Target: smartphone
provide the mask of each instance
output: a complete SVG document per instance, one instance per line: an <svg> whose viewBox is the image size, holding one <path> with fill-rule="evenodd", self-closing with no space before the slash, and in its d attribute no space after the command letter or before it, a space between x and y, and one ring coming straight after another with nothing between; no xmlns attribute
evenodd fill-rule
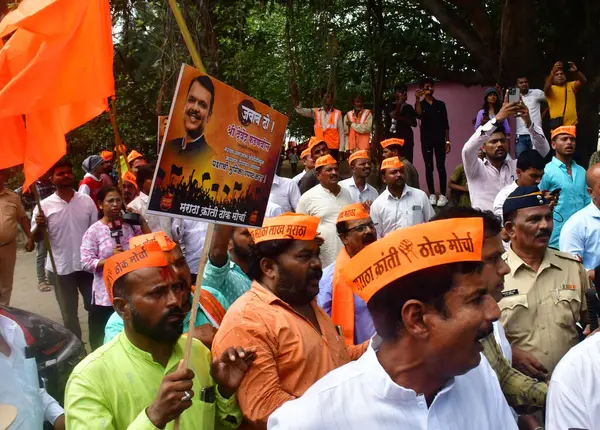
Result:
<svg viewBox="0 0 600 430"><path fill-rule="evenodd" d="M122 217L124 222L130 225L141 225L140 215L136 213L130 212L126 212Z"/></svg>
<svg viewBox="0 0 600 430"><path fill-rule="evenodd" d="M520 100L520 89L515 87L512 87L508 89L508 103L512 103L521 101Z"/></svg>

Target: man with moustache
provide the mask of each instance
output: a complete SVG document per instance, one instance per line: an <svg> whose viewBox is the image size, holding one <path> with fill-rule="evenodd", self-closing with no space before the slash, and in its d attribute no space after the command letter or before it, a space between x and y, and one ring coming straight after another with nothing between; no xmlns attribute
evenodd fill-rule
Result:
<svg viewBox="0 0 600 430"><path fill-rule="evenodd" d="M402 148L406 142L402 139L394 138L389 138L380 142L382 149L382 156L383 160L394 157L398 157L404 166L406 184L414 188L420 189L419 179L419 175L417 170L412 163L412 162L402 155Z"/></svg>
<svg viewBox="0 0 600 430"><path fill-rule="evenodd" d="M314 166L314 164L318 158L330 154L330 150L325 141L314 136L309 139L308 149L310 153L310 157L314 160L312 169L306 172L304 176L299 182L300 193L303 194L315 186L319 184Z"/></svg>
<svg viewBox="0 0 600 430"><path fill-rule="evenodd" d="M429 221L436 214L424 191L405 185L405 173L403 164L398 157L392 157L384 160L381 166L381 177L387 187L373 203L370 210L372 220L376 223L378 236L381 238L397 229Z"/></svg>
<svg viewBox="0 0 600 430"><path fill-rule="evenodd" d="M482 252L484 228L482 218L466 218L430 222L396 231L363 249L342 268L342 273L354 290L368 305L378 336L360 359L331 372L316 383L299 399L286 403L269 418L268 428L273 430L290 429L314 430L318 429L373 430L396 428L460 430L500 430L517 429L517 425L500 389L497 377L482 354L483 347L480 341L492 333L493 322L499 317L499 309L482 278ZM427 238L444 244L443 248L427 242ZM461 243L469 245L467 250Z"/></svg>
<svg viewBox="0 0 600 430"><path fill-rule="evenodd" d="M206 141L205 136L205 131L211 116L214 104L215 90L214 85L209 77L205 75L200 75L192 80L189 86L184 107L183 118L184 127L186 133L184 137L177 138L168 142L165 150L169 149L169 152L187 157L194 156L207 151L212 153L212 150Z"/></svg>
<svg viewBox="0 0 600 430"><path fill-rule="evenodd" d="M134 174L128 171L123 174L122 178L123 190L123 197L125 205L127 206L138 196L140 191L138 187L136 178Z"/></svg>
<svg viewBox="0 0 600 430"><path fill-rule="evenodd" d="M187 338L181 336L185 318L191 307L189 278L173 267L158 243L153 242L115 255L107 260L104 271L105 282L110 299L125 324L124 331L109 343L96 350L76 366L68 381L66 391L66 424L68 429L86 429L92 426L117 429L134 428L163 428L179 416L181 429L194 429L237 428L241 418L234 394L255 356L255 350L236 347L227 348L216 360L212 359L209 349L197 340L193 339L189 368L182 368L181 363ZM124 383L131 388L124 390Z"/></svg>
<svg viewBox="0 0 600 430"><path fill-rule="evenodd" d="M344 125L347 144L347 151L350 152L370 149L370 143L372 127L372 112L368 109L364 109L364 98L362 94L358 93L352 97L353 109L346 114L344 120Z"/></svg>
<svg viewBox="0 0 600 430"><path fill-rule="evenodd" d="M266 220L261 228L252 231L255 243L254 252L250 268L250 275L253 281L251 289L232 305L226 315L213 343L213 354L219 357L226 349L235 345L256 350L256 359L243 380L238 392L238 400L245 420L241 427L245 429L265 429L270 414L284 403L300 396L314 383L330 371L359 357L367 347L367 343L357 346L345 346L343 338L338 335L332 321L316 302L322 271L319 250L324 241L317 234L319 218L296 214L288 214Z"/></svg>
<svg viewBox="0 0 600 430"><path fill-rule="evenodd" d="M352 196L347 189L339 185L339 171L337 161L330 154L316 159L315 170L319 184L300 197L296 212L320 218L318 231L324 241L320 255L323 265L327 266L333 262L342 248L342 244L337 234L335 226L339 212L345 206L353 203Z"/></svg>
<svg viewBox="0 0 600 430"><path fill-rule="evenodd" d="M319 293L317 297L317 304L331 316L334 323L343 336L347 345L359 344L370 339L375 334L375 330L372 319L368 311L366 303L358 296L353 293L351 286L342 278L340 270L349 260L366 246L376 241L377 237L375 226L364 206L360 203L355 203L342 208L337 220L336 228L344 247L337 256L336 261L325 268L319 284Z"/></svg>
<svg viewBox="0 0 600 430"><path fill-rule="evenodd" d="M506 331L507 338L511 342L514 366L525 374L541 380L546 380L562 357L580 340L576 324L581 323L584 328L587 320L585 292L589 287L589 280L586 271L576 256L554 250L548 246L553 226L553 213L548 201L536 186L528 187L518 187L506 200L503 208L504 227L511 241L511 246L503 257L512 272L506 276L502 299L499 303L501 314L500 320Z"/></svg>
<svg viewBox="0 0 600 430"><path fill-rule="evenodd" d="M367 179L371 172L371 165L368 152L364 150L359 150L350 155L349 159L349 163L352 173L352 177L339 182L339 185L347 189L352 195L354 202L359 203L365 203L369 205L380 195L374 187L367 183Z"/></svg>
<svg viewBox="0 0 600 430"><path fill-rule="evenodd" d="M302 160L304 167L303 171L299 173L291 179L298 185L300 187L300 183L304 176L310 171L314 169L314 164L315 162L311 155L309 147L301 153L300 159Z"/></svg>

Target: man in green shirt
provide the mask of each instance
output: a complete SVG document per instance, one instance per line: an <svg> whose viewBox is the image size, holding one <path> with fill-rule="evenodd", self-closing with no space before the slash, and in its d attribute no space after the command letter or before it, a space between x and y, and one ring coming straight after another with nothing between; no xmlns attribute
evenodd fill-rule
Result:
<svg viewBox="0 0 600 430"><path fill-rule="evenodd" d="M237 428L241 422L241 414L237 405L235 392L256 355L253 349L229 348L218 360L212 361L210 350L197 340L193 339L189 368L180 367L187 338L181 336L184 320L191 307L189 277L170 258L169 252L164 252L154 243L119 253L107 260L104 271L105 284L114 306L124 322L124 331L109 343L96 350L76 366L67 384L65 402L67 429L101 428L106 429L140 429L173 428L173 420L180 416L180 429L194 429Z"/></svg>

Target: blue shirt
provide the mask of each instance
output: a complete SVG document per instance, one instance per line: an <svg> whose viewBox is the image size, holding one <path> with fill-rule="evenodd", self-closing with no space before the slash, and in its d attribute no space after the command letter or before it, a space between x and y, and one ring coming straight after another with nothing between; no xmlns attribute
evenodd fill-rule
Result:
<svg viewBox="0 0 600 430"><path fill-rule="evenodd" d="M560 250L566 252L579 256L583 260L583 264L586 270L591 270L600 265L600 211L593 202L573 215L564 225L560 237Z"/></svg>
<svg viewBox="0 0 600 430"><path fill-rule="evenodd" d="M372 318L368 310L367 305L361 298L354 294L355 319L354 340L356 345L360 344L369 339L375 334L375 329ZM323 270L323 274L319 283L319 293L317 297L317 303L330 317L332 312L332 286L335 262L328 266Z"/></svg>
<svg viewBox="0 0 600 430"><path fill-rule="evenodd" d="M554 209L554 226L549 245L554 248L559 249L559 240L561 231L564 224L573 214L582 209L590 203L591 199L587 191L587 187L585 178L586 170L574 161L572 161L572 177L567 172L566 165L555 157L545 166L544 175L539 186L540 190L546 190L553 191L559 188L563 190L560 193L558 204Z"/></svg>
<svg viewBox="0 0 600 430"><path fill-rule="evenodd" d="M228 253L226 264L221 267L217 267L213 265L209 257L205 267L204 274L202 281L202 287L210 287L222 294L227 302L227 303L232 304L243 294L250 289L252 281L241 269L236 263L232 262Z"/></svg>

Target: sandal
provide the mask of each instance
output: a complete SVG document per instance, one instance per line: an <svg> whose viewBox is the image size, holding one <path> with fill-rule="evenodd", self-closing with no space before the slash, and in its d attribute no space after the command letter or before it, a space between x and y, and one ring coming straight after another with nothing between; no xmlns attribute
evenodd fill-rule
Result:
<svg viewBox="0 0 600 430"><path fill-rule="evenodd" d="M38 290L41 292L47 292L51 291L51 283L50 285L47 281L43 281L38 284Z"/></svg>

